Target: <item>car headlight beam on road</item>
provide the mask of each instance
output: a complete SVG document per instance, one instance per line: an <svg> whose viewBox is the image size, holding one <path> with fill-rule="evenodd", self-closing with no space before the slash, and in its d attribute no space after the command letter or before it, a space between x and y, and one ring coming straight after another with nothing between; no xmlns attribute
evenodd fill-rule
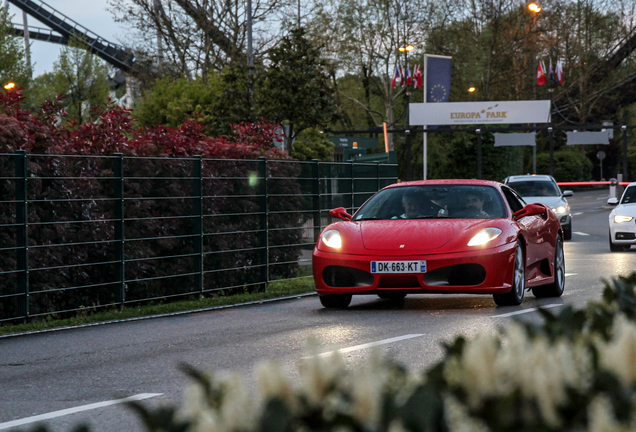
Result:
<svg viewBox="0 0 636 432"><path fill-rule="evenodd" d="M615 223L619 223L628 222L633 220L633 217L629 216L615 215L614 217L614 221Z"/></svg>
<svg viewBox="0 0 636 432"><path fill-rule="evenodd" d="M323 233L322 236L323 243L327 246L336 249L340 249L342 245L342 241L340 233L338 230L328 230Z"/></svg>
<svg viewBox="0 0 636 432"><path fill-rule="evenodd" d="M497 238L503 231L497 228L491 227L489 228L485 228L481 230L468 242L468 246L477 246L485 244Z"/></svg>

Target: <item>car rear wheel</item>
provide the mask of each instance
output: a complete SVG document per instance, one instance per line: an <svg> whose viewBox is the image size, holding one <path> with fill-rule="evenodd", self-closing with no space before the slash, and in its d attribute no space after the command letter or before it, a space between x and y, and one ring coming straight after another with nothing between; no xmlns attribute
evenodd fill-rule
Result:
<svg viewBox="0 0 636 432"><path fill-rule="evenodd" d="M405 298L407 294L401 293L380 293L379 292L378 297L382 299L401 300Z"/></svg>
<svg viewBox="0 0 636 432"><path fill-rule="evenodd" d="M525 262L523 248L520 240L518 240L516 247L513 272L513 284L512 288L508 293L502 294L494 294L493 298L496 304L500 306L513 305L518 305L522 303L525 292Z"/></svg>
<svg viewBox="0 0 636 432"><path fill-rule="evenodd" d="M629 246L625 247L626 246L616 244L612 242L612 235L610 230L609 235L609 243L610 251L613 252L625 251L625 250L629 249Z"/></svg>
<svg viewBox="0 0 636 432"><path fill-rule="evenodd" d="M324 308L332 308L343 309L348 307L352 299L352 295L330 295L326 296L319 296L320 301Z"/></svg>
<svg viewBox="0 0 636 432"><path fill-rule="evenodd" d="M564 257L563 242L559 236L555 247L554 266L554 283L543 286L532 288L534 296L539 298L544 297L559 297L563 295L565 284L565 261Z"/></svg>
<svg viewBox="0 0 636 432"><path fill-rule="evenodd" d="M572 238L572 225L571 223L566 226L563 226L563 234L564 240L571 240Z"/></svg>

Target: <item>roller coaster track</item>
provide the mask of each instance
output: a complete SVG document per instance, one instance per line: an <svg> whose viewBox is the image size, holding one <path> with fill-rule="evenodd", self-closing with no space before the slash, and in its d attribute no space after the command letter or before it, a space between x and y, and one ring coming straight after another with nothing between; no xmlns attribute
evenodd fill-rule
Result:
<svg viewBox="0 0 636 432"><path fill-rule="evenodd" d="M7 0L31 16L50 27L51 31L43 29L29 29L29 36L33 39L65 44L73 37L77 38L86 44L90 51L115 67L125 72L129 72L132 68L135 57L123 47L112 43L91 31L55 9L41 0ZM14 34L23 35L23 31L14 27ZM59 33L56 36L53 32Z"/></svg>

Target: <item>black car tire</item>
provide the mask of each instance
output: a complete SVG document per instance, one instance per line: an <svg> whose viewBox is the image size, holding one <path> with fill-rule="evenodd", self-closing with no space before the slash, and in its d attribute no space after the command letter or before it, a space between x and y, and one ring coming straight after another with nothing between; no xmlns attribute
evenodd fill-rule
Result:
<svg viewBox="0 0 636 432"><path fill-rule="evenodd" d="M532 291L535 297L539 298L544 297L561 297L564 291L565 283L565 264L563 242L559 236L555 247L554 266L554 282L550 284L533 288Z"/></svg>
<svg viewBox="0 0 636 432"><path fill-rule="evenodd" d="M378 296L379 298L384 299L397 300L401 300L405 298L407 294L401 293L392 293L388 292L386 293L379 293Z"/></svg>
<svg viewBox="0 0 636 432"><path fill-rule="evenodd" d="M564 240L571 240L572 238L572 223L571 223L566 226L563 226L563 236Z"/></svg>
<svg viewBox="0 0 636 432"><path fill-rule="evenodd" d="M328 308L344 309L348 307L352 300L352 295L327 295L325 296L319 296L320 301L323 307Z"/></svg>
<svg viewBox="0 0 636 432"><path fill-rule="evenodd" d="M525 292L525 257L523 247L521 240L518 240L516 247L513 271L513 284L512 288L508 293L502 294L494 294L493 299L498 306L517 305L521 304L523 300Z"/></svg>

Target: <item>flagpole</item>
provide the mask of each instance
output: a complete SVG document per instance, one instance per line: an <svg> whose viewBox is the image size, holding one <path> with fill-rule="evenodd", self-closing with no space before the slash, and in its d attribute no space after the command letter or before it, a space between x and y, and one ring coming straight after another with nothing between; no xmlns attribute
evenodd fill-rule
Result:
<svg viewBox="0 0 636 432"><path fill-rule="evenodd" d="M423 125L424 130L423 135L423 180L427 180L427 133L426 131L427 125ZM422 77L423 86L422 84L423 92L423 103L427 102L426 92L427 74L427 54L424 54L423 65Z"/></svg>

